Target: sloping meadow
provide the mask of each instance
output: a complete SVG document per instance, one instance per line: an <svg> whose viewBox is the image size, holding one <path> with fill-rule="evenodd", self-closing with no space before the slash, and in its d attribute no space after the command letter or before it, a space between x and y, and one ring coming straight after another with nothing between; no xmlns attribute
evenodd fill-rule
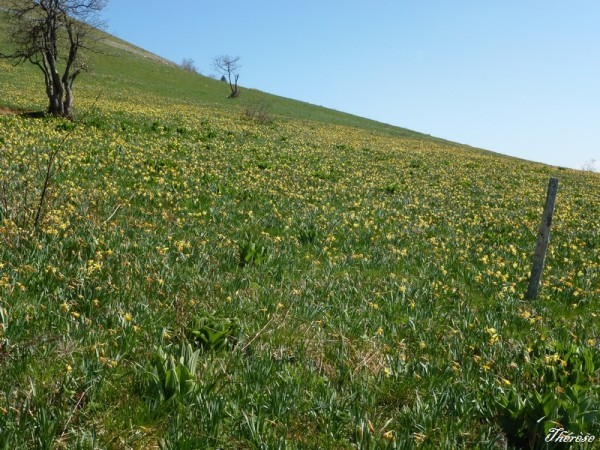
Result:
<svg viewBox="0 0 600 450"><path fill-rule="evenodd" d="M260 122L245 114L133 94L122 101L83 99L78 121L0 115L0 442L3 447L110 448L313 448L453 448L540 444L551 428L561 426L579 436L600 435L598 428L600 258L599 254L600 180L598 175L548 167L451 144L393 137L366 130L280 118ZM549 176L560 180L552 237L538 300L523 299Z"/></svg>

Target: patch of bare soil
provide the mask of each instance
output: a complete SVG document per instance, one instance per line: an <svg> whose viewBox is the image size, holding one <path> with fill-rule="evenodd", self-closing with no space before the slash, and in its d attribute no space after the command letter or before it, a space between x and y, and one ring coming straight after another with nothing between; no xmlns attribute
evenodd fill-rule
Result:
<svg viewBox="0 0 600 450"><path fill-rule="evenodd" d="M8 108L0 107L0 115L12 115L19 114L22 112Z"/></svg>
<svg viewBox="0 0 600 450"><path fill-rule="evenodd" d="M0 107L0 116L13 115L19 115L23 117L36 118L40 118L45 116L47 114L43 111L30 111L20 110L4 107Z"/></svg>

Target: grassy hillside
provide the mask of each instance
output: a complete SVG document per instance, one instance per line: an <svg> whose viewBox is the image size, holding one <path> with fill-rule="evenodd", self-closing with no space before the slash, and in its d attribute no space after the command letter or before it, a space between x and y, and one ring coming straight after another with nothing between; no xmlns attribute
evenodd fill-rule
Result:
<svg viewBox="0 0 600 450"><path fill-rule="evenodd" d="M0 116L0 448L447 448L513 448L533 442L540 446L549 429L560 425L579 436L600 436L597 407L600 402L600 259L599 254L600 176L548 167L464 147L333 111L248 90L237 100L226 99L227 86L111 45L111 54L93 55L94 72L82 76L77 87L78 122L21 115ZM523 299L549 176L561 179L552 238L539 299ZM45 106L37 72L28 67L13 67L0 60L0 106L37 111ZM245 112L267 103L273 120L255 120Z"/></svg>
<svg viewBox="0 0 600 450"><path fill-rule="evenodd" d="M306 103L268 94L251 89L242 89L243 95L234 101L227 98L229 91L227 84L207 77L176 69L174 64L112 36L101 33L96 48L101 54L87 54L91 71L81 76L78 85L78 91L84 91L89 96L101 95L103 99L123 100L123 87L127 86L128 91L134 100L136 94L147 95L152 92L153 100L170 102L177 101L185 104L215 106L223 110L240 111L258 106L267 108L269 113L277 116L298 119L306 119L319 122L364 128L376 131L390 133L397 136L426 137L426 135ZM28 95L25 99L8 88L6 92L0 91L0 102L6 105L26 106L30 109L43 109L46 105L43 89L33 99ZM19 76L24 77L19 84L15 85L12 75L4 69L0 76L0 86L25 87L34 83L42 84L43 80L39 78L38 68L24 66ZM0 23L0 33L4 34L7 25ZM80 110L85 109L80 104Z"/></svg>

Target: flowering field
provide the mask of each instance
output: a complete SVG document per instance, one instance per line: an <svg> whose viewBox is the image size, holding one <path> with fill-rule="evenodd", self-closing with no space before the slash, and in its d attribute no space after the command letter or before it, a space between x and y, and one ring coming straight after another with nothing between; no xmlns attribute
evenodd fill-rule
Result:
<svg viewBox="0 0 600 450"><path fill-rule="evenodd" d="M99 73L80 92L78 121L11 115L0 116L0 448L498 448L541 444L551 428L563 427L574 436L599 439L600 350L600 177L595 174L548 167L416 135L388 132L364 125L345 126L294 118L293 108L262 121L234 106L189 101L128 86L96 98L103 85L116 82ZM560 180L552 237L538 300L523 299L549 176ZM1 88L0 105L43 108L43 100L35 100L35 73L0 64L3 80L15 79L14 89Z"/></svg>

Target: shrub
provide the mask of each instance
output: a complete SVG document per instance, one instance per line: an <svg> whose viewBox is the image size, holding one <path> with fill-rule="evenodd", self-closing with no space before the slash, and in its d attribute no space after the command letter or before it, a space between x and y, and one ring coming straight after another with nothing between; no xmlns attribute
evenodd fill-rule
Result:
<svg viewBox="0 0 600 450"><path fill-rule="evenodd" d="M270 108L268 104L263 102L257 102L245 108L243 112L243 117L247 120L260 124L268 124L273 123L274 119L270 112Z"/></svg>

